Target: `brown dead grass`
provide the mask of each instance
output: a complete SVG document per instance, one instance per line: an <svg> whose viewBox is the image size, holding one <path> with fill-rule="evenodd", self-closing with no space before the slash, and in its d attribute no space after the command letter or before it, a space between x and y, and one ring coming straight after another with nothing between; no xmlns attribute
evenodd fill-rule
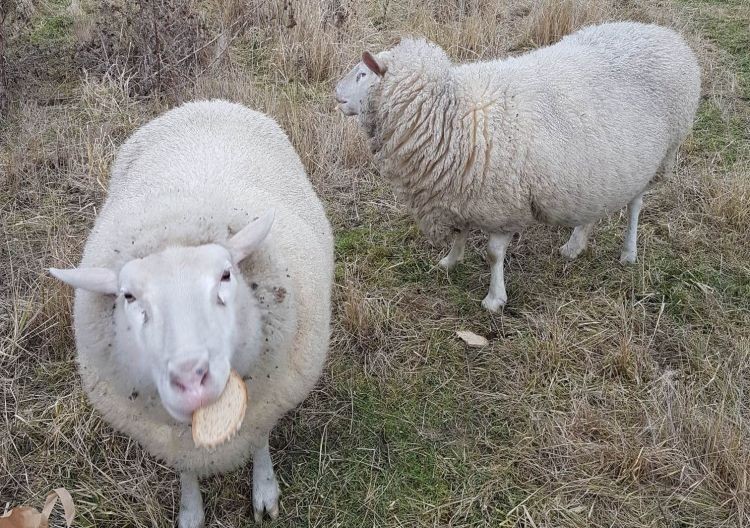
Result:
<svg viewBox="0 0 750 528"><path fill-rule="evenodd" d="M533 5L528 22L527 37L531 47L538 47L548 45L558 41L564 36L586 25L605 21L614 15L612 7L605 2L566 0L539 0Z"/></svg>
<svg viewBox="0 0 750 528"><path fill-rule="evenodd" d="M281 525L318 526L719 527L748 526L750 327L750 159L746 133L750 110L742 95L748 75L726 45L726 36L705 20L733 23L745 15L741 3L616 1L322 0L187 3L206 29L204 54L171 81L141 92L142 71L121 51L98 61L87 74L70 55L49 50L88 42L98 31L95 6L82 0L69 5L49 3L27 28L15 28L8 52L14 77L11 110L0 132L0 504L34 503L53 486L70 488L81 512L80 526L172 526L178 503L177 476L102 422L86 401L75 372L69 291L45 276L43 268L74 264L105 193L109 167L119 144L140 124L174 104L195 98L225 97L262 110L279 120L299 152L335 226L337 262L331 359L316 392L277 429L271 443L283 492ZM449 274L434 268L440 252L426 244L378 174L354 123L337 114L330 94L334 82L366 48L377 50L410 33L434 39L456 60L487 59L552 42L585 23L623 18L658 21L684 30L699 53L704 72L704 101L694 134L681 151L678 174L647 196L640 235L641 261L633 268L621 268L616 261L624 220L616 215L600 222L590 249L574 263L563 262L555 252L567 233L541 226L529 230L513 243L506 266L510 304L502 314L491 317L478 307L489 280L481 236L471 239L466 262ZM248 526L250 499L248 469L203 482L207 517L214 526ZM490 347L467 350L453 335L462 328L490 337ZM111 43L120 49L125 33Z"/></svg>

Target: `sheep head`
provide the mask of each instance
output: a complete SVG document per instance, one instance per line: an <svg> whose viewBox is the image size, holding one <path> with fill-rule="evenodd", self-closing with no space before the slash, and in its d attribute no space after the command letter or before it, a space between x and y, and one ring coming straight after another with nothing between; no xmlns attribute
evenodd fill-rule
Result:
<svg viewBox="0 0 750 528"><path fill-rule="evenodd" d="M116 351L124 365L133 366L128 375L154 385L166 410L178 421L189 422L193 411L216 400L221 394L228 379L235 350L253 329L257 336L260 326L260 311L239 270L239 263L254 252L267 237L274 219L274 211L269 211L234 235L224 244L207 244L195 247L170 247L142 258L130 260L119 271L103 268L49 269L52 275L73 287L101 294L116 296L114 317L116 329Z"/></svg>
<svg viewBox="0 0 750 528"><path fill-rule="evenodd" d="M365 51L362 56L362 60L338 83L335 89L335 98L342 113L347 116L352 116L360 114L371 87L379 82L388 69L386 64L388 52L382 52L375 55Z"/></svg>

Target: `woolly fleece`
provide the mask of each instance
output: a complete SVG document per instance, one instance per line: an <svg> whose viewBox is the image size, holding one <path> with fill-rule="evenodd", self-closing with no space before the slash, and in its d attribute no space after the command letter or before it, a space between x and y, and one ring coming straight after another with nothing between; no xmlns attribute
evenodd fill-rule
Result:
<svg viewBox="0 0 750 528"><path fill-rule="evenodd" d="M172 246L222 243L271 206L277 211L271 233L258 251L243 261L240 269L263 311L261 344L244 344L262 347L257 362L240 372L246 382L249 397L247 413L239 433L230 441L210 451L194 447L189 425L177 423L165 411L155 390L144 392L128 376L127 358L118 357L113 332L114 297L77 290L74 310L75 330L80 374L92 404L113 427L137 440L146 450L174 468L204 476L230 470L244 464L254 448L262 447L277 419L304 400L321 373L328 348L333 261L332 233L323 209L288 138L271 118L242 106L222 101L189 103L168 112L137 130L119 151L113 167L109 192L85 247L81 267L108 267L118 271L126 262ZM233 366L242 363L238 349Z"/></svg>
<svg viewBox="0 0 750 528"><path fill-rule="evenodd" d="M676 32L659 26L624 22L587 27L562 39L559 43L508 59L453 65L440 47L420 39L405 39L383 56L387 70L381 81L371 88L359 118L366 133L377 166L416 217L423 232L435 242L444 242L454 229L479 228L487 232L516 232L533 222L573 226L589 223L621 208L650 185L659 169L670 171L675 152L691 128L700 95L700 71L693 52Z"/></svg>

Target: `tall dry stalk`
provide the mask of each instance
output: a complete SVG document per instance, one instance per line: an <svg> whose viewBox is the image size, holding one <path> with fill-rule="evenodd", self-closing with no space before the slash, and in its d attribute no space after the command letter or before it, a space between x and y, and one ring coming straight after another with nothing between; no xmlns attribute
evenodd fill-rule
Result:
<svg viewBox="0 0 750 528"><path fill-rule="evenodd" d="M6 66L5 51L6 46L5 41L5 23L9 9L9 1L0 1L0 111L4 110L8 103Z"/></svg>

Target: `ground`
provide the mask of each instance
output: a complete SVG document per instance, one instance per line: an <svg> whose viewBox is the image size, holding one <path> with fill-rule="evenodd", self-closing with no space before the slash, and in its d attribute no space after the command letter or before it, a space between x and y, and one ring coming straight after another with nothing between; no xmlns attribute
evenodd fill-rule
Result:
<svg viewBox="0 0 750 528"><path fill-rule="evenodd" d="M103 422L87 401L76 372L70 313L72 292L44 275L47 267L75 264L106 189L109 167L118 146L139 125L177 103L198 97L226 97L266 111L280 122L299 151L335 228L337 265L331 357L316 391L278 426L270 442L282 492L280 519L269 526L750 527L750 132L750 8L745 0L624 1L324 0L226 2L174 0L126 3L109 0L104 14L91 1L24 2L9 23L7 52L11 102L0 124L0 506L40 505L49 489L65 485L78 505L77 526L173 526L179 501L178 475ZM624 18L659 22L680 29L697 52L703 71L703 98L694 130L680 151L677 174L645 196L636 266L618 264L625 217L616 214L598 223L591 245L577 261L567 262L556 253L569 231L539 225L512 242L506 264L509 305L495 316L479 307L490 280L481 235L471 238L465 263L448 273L435 266L446 248L430 247L376 171L355 125L334 110L331 87L365 49L379 50L406 34L421 34L439 42L456 61L519 54L589 22ZM208 526L236 527L252 525L250 467L202 482ZM464 328L488 337L491 346L470 350L454 334ZM158 16L154 39L141 6L190 15Z"/></svg>

